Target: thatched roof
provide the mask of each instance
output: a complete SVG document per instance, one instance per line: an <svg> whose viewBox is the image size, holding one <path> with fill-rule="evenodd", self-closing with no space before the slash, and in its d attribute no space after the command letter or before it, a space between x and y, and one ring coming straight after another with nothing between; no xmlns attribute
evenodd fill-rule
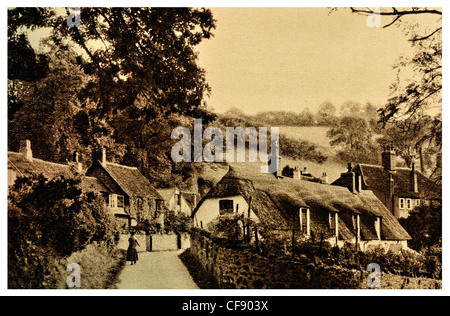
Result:
<svg viewBox="0 0 450 316"><path fill-rule="evenodd" d="M53 178L57 176L64 176L67 178L71 178L75 176L74 170L69 165L57 163L50 162L35 158L31 161L25 159L24 155L22 153L12 152L8 152L8 168L14 170L23 176L28 175L37 174L35 175L41 174L49 179Z"/></svg>
<svg viewBox="0 0 450 316"><path fill-rule="evenodd" d="M77 176L74 166L58 163L51 162L35 158L31 161L25 159L23 153L12 152L8 152L8 168L17 172L19 176L37 175L41 174L49 180L58 176L63 176L66 178L73 178ZM92 191L93 192L110 192L96 177L82 176L80 184L82 190L86 192Z"/></svg>
<svg viewBox="0 0 450 316"><path fill-rule="evenodd" d="M335 212L339 214L339 225L340 239L349 240L355 237L351 216L353 214L361 214L361 234L367 239L377 238L374 226L374 222L377 216L382 216L382 239L405 240L410 238L407 232L403 229L395 218L371 191L363 191L357 194L352 193L345 187L336 186L289 178L279 178L272 174L265 174L260 172L260 164L242 163L233 163L229 171L222 179L200 202L193 214L198 210L205 199L213 198L240 195L249 202L251 196L252 198L251 208L265 225L274 229L297 229L299 225L298 211L301 206L310 208L311 228L311 233L317 236L324 232L325 237L329 235L329 212Z"/></svg>

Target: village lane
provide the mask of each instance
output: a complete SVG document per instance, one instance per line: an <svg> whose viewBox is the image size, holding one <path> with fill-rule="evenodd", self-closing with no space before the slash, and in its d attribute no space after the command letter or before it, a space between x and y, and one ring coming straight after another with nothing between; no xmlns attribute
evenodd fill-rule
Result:
<svg viewBox="0 0 450 316"><path fill-rule="evenodd" d="M138 261L135 265L131 265L128 261L119 277L118 289L200 289L193 280L186 267L178 256L185 250L178 251L141 252L140 252Z"/></svg>

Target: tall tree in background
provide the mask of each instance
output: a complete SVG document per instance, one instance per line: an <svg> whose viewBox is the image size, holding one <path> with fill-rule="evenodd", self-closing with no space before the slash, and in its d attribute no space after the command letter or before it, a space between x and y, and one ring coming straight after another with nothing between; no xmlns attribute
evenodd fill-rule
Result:
<svg viewBox="0 0 450 316"><path fill-rule="evenodd" d="M397 81L391 84L391 96L387 103L379 110L380 122L384 126L394 125L398 132L413 133L419 122L422 129L426 130L423 136L411 139L410 147L417 149L421 165L422 171L424 171L426 158L423 153L430 147L436 152L442 149L442 10L438 8L381 8L379 12L369 8L350 8L352 13L365 16L378 15L389 22L383 24L385 28L395 25L402 27L414 50L414 55L410 58L400 57L394 68L398 70ZM427 22L417 22L410 19L428 17Z"/></svg>
<svg viewBox="0 0 450 316"><path fill-rule="evenodd" d="M338 124L327 132L327 136L331 139L330 145L338 149L338 157L344 162L376 163L378 162L378 155L374 155L378 148L375 146L373 141L374 135L367 122L364 118L349 116L345 116L340 119Z"/></svg>

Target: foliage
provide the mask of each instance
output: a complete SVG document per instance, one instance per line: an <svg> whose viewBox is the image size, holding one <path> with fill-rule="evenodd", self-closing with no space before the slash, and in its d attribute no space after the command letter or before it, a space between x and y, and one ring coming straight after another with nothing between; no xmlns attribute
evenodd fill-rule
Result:
<svg viewBox="0 0 450 316"><path fill-rule="evenodd" d="M192 227L192 217L188 216L183 213L176 214L173 212L167 212L166 216L165 217L164 225L165 229L169 231L182 232L189 232Z"/></svg>
<svg viewBox="0 0 450 316"><path fill-rule="evenodd" d="M374 135L365 119L351 116L345 116L339 120L338 126L331 128L327 133L327 135L331 140L329 145L339 147L338 156L343 162L354 161L365 163L377 163L378 159L378 155L373 154L379 149L373 145L373 141Z"/></svg>
<svg viewBox="0 0 450 316"><path fill-rule="evenodd" d="M86 167L91 163L91 147L102 146L107 148L108 160L138 167L143 174L153 180L160 179L161 183L173 184L182 182L186 177L186 166L177 166L170 160L170 149L174 142L169 135L175 125L187 125L178 118L183 116L201 118L206 122L215 118L207 109L205 99L211 90L205 79L205 72L197 64L197 54L193 48L203 40L212 37L215 21L210 10L197 8L83 8L81 27L69 28L66 23L68 13L61 8L9 8L8 13L9 72L8 77L8 148L17 151L19 142L24 136L32 141L35 156L49 161L66 162L74 150L79 151ZM26 35L28 31L46 27L51 30L50 36L42 40L40 48L35 51L31 46ZM26 70L20 69L21 65L27 65ZM162 144L161 139L168 140Z"/></svg>
<svg viewBox="0 0 450 316"><path fill-rule="evenodd" d="M399 219L400 223L410 235L412 238L408 243L409 247L417 251L426 251L429 247L440 246L442 239L442 206L427 206L423 205L416 208L414 212L412 212L408 218L403 218Z"/></svg>
<svg viewBox="0 0 450 316"><path fill-rule="evenodd" d="M75 252L83 249L90 244L96 242L110 250L115 244L115 222L112 216L103 207L103 198L92 193L83 193L79 187L80 179L66 179L62 176L49 180L41 175L18 178L10 191L8 202L8 269L10 287L40 288L53 286L45 279L57 273L59 261Z"/></svg>

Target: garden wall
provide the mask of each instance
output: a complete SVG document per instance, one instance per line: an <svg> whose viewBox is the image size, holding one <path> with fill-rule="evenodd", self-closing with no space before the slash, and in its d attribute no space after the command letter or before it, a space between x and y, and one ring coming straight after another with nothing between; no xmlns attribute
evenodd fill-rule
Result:
<svg viewBox="0 0 450 316"><path fill-rule="evenodd" d="M351 270L336 266L330 266L311 263L307 264L289 259L267 258L259 255L244 247L236 248L219 244L195 229L191 234L191 243L190 252L197 260L205 272L214 278L220 288L227 289L231 288L246 289L346 289L359 288L364 281L367 273L355 270Z"/></svg>

